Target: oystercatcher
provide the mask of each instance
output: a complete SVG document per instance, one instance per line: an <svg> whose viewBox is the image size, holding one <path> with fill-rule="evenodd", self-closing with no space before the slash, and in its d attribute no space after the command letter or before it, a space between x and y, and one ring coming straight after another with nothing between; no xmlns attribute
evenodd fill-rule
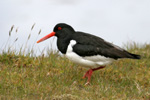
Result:
<svg viewBox="0 0 150 100"><path fill-rule="evenodd" d="M57 38L57 46L61 53L65 55L67 58L73 62L85 67L89 69L82 78L86 78L87 77L88 79L86 84L89 84L90 82L93 71L104 68L107 65L118 59L124 58L139 59L140 59L140 55L138 55L130 53L123 49L113 44L108 42L101 38L87 33L76 31L69 25L64 23L59 23L54 27L53 32L49 34L37 41L37 43L38 43L47 39L53 36L56 36Z"/></svg>

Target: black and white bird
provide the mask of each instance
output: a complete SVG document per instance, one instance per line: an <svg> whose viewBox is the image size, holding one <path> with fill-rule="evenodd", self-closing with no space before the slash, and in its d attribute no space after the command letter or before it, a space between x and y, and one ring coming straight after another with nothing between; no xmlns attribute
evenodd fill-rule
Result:
<svg viewBox="0 0 150 100"><path fill-rule="evenodd" d="M36 42L38 43L47 39L53 36L56 36L57 38L57 46L61 53L65 55L69 60L82 66L89 69L83 77L84 78L86 78L87 76L88 79L86 84L89 84L90 82L93 71L104 68L106 65L110 64L114 61L118 59L124 58L139 59L140 59L140 55L138 55L130 53L123 49L113 44L108 42L101 38L87 33L76 31L69 25L64 23L59 23L54 27L53 32L40 39L40 40Z"/></svg>

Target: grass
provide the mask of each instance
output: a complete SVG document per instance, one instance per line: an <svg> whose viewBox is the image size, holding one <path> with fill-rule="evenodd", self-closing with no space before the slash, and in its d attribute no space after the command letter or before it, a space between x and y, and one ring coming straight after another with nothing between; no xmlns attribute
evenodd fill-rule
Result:
<svg viewBox="0 0 150 100"><path fill-rule="evenodd" d="M20 50L19 52L11 50L11 48L0 53L0 99L5 100L21 100L19 99L26 100L64 100L98 100L103 99L101 100L118 99L125 100L127 99L132 100L130 99L139 100L146 100L150 99L150 45L146 44L140 47L134 44L127 47L128 51L138 54L142 56L141 60L123 59L117 61L103 69L95 72L93 74L91 82L91 85L85 86L87 80L81 78L87 70L71 62L67 59L59 54L57 51L51 50L47 51L47 55L42 54L36 57L29 53L24 54L24 49ZM28 42L25 42L27 46Z"/></svg>

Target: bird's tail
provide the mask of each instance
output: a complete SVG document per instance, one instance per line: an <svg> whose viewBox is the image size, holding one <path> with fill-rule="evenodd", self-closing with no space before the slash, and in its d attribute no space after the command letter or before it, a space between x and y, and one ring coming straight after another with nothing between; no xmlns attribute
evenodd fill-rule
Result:
<svg viewBox="0 0 150 100"><path fill-rule="evenodd" d="M139 55L130 53L131 57L130 55L130 58L135 59L140 59L142 57Z"/></svg>

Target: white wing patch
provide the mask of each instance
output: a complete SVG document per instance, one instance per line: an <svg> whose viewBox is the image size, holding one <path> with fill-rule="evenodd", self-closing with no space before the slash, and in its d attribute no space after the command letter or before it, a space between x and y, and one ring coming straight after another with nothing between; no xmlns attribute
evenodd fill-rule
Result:
<svg viewBox="0 0 150 100"><path fill-rule="evenodd" d="M67 51L68 53L73 51L73 48L72 48L76 43L76 41L75 40L71 40L69 45L68 46Z"/></svg>

